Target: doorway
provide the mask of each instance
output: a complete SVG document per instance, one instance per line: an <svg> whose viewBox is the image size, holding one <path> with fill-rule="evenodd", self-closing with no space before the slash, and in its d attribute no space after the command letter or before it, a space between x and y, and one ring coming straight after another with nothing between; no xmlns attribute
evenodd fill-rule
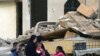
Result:
<svg viewBox="0 0 100 56"><path fill-rule="evenodd" d="M35 26L37 22L42 21L47 21L47 0L31 0L30 4L31 2L31 27L34 27Z"/></svg>
<svg viewBox="0 0 100 56"><path fill-rule="evenodd" d="M70 0L66 1L66 3L64 5L64 14L65 14L69 11L76 11L78 7L80 4L81 3L77 0Z"/></svg>
<svg viewBox="0 0 100 56"><path fill-rule="evenodd" d="M22 2L16 2L17 7L16 5L17 14L17 35L16 33L17 37L20 35L22 35Z"/></svg>

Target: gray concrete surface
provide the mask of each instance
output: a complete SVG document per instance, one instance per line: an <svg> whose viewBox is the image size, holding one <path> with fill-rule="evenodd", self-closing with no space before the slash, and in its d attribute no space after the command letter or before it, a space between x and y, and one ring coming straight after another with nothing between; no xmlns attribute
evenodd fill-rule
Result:
<svg viewBox="0 0 100 56"><path fill-rule="evenodd" d="M11 47L9 46L5 47L0 47L0 56L10 56L10 51Z"/></svg>

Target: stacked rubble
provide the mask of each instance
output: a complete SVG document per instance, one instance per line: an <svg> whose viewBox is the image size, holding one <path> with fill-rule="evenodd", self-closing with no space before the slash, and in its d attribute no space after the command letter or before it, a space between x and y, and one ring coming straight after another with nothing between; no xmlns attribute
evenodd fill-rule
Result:
<svg viewBox="0 0 100 56"><path fill-rule="evenodd" d="M62 27L66 30L56 31L52 32L54 33L47 33L47 37L49 34L50 36L54 35L58 35L56 34L61 35L59 34L65 33L64 39L60 39L60 41L58 37L58 39L51 42L47 41L46 41L43 43L50 54L52 54L55 49L55 47L59 45L63 47L66 53L73 53L74 49L74 48L73 46L77 43L81 43L85 42L87 45L86 44L87 49L86 50L89 48L90 50L87 52L91 52L92 49L94 48L98 48L98 50L94 50L96 51L92 53L97 53L100 47L99 44L100 46L99 42L100 42L99 38L100 40L100 26L99 28L100 24L100 20L99 22L100 19L96 19L96 10L86 7L85 8L85 4L83 9L82 7L83 10L81 11L79 8L78 11L71 11L67 13L60 19L59 18L59 23L60 27ZM50 44L55 44L51 46L50 45ZM76 33L77 34L79 35L77 36ZM90 11L88 10L91 9ZM80 35L81 35L83 36L79 36ZM99 37L96 37L97 36ZM99 39L96 39L97 38Z"/></svg>
<svg viewBox="0 0 100 56"><path fill-rule="evenodd" d="M64 18L63 18L59 20L59 23L61 25L61 27L63 27L63 28L73 28L83 33L85 33L85 34L90 34L90 35L93 35L94 33L99 33L100 34L100 19L96 19L96 8L94 8L94 7L90 8L82 4L79 6L79 8L77 9L77 11L71 11L71 12L69 12L64 15ZM66 18L65 18L66 15ZM94 8L94 9L93 8Z"/></svg>
<svg viewBox="0 0 100 56"><path fill-rule="evenodd" d="M53 32L60 29L61 28L56 27L56 23L52 22L54 23L50 22L48 23L44 21L43 22L39 22L38 21L37 25L34 27L33 27L29 30L24 33L26 34L21 35L20 34L16 40L17 41L22 42L20 41L28 40L31 36L32 35L44 35L48 33ZM38 25L38 24L39 23L41 24ZM47 23L47 24L46 25L46 23Z"/></svg>
<svg viewBox="0 0 100 56"><path fill-rule="evenodd" d="M80 4L80 5L77 9L77 11L71 11L67 13L60 19L59 20L58 26L56 23L56 25L54 24L55 25L51 24L53 25L48 25L48 23L46 23L46 22L42 24L39 26L38 24L42 22L37 23L37 25L36 25L34 29L34 27L31 29L27 31L26 32L24 35L20 35L17 39L17 41L21 41L27 39L29 39L31 35L35 35L33 34L38 35L43 35L43 37L46 33L46 37L48 35L54 35L54 33L55 33L59 34L56 32L58 32L62 30L63 32L65 34L66 35L67 33L67 31L66 34L65 33L65 31L64 31L61 29L65 29L72 28L80 32L81 33L91 35L95 34L93 35L99 35L100 37L100 19L96 19L97 12L97 8L93 7L95 6L88 7L82 4ZM73 34L71 31L72 35L73 35Z"/></svg>
<svg viewBox="0 0 100 56"><path fill-rule="evenodd" d="M4 40L0 38L0 47L9 46L11 44L5 40Z"/></svg>

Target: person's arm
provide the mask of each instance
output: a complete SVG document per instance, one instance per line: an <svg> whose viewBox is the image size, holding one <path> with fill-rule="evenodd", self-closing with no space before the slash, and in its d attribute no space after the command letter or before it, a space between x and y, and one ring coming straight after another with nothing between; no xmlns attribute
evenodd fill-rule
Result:
<svg viewBox="0 0 100 56"><path fill-rule="evenodd" d="M16 47L16 52L19 52L21 47L20 48L20 44L19 43Z"/></svg>

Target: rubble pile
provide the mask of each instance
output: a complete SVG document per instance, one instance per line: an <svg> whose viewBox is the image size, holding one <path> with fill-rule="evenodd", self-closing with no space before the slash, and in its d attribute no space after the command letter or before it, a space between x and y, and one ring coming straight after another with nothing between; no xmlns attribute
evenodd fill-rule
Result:
<svg viewBox="0 0 100 56"><path fill-rule="evenodd" d="M0 38L0 47L9 46L11 44L5 40L4 40Z"/></svg>
<svg viewBox="0 0 100 56"><path fill-rule="evenodd" d="M30 35L19 35L17 39L16 38L16 42L21 42L25 40L27 40L32 36Z"/></svg>
<svg viewBox="0 0 100 56"><path fill-rule="evenodd" d="M93 24L93 22L91 22L92 20L91 21L89 19L87 19L84 17L82 15L78 14L78 12L68 12L67 15L65 16L70 15L70 18L72 20L72 22L71 21L68 21L69 18L64 19L65 21L62 21L63 19L62 20L60 20L60 25L65 27L65 28L71 27L71 28L77 28L77 30L81 31L81 32L91 33L91 32L100 32L100 30L91 24ZM65 24L65 26L62 24L62 22L67 24ZM66 20L68 20L66 21ZM67 26L67 27L66 26Z"/></svg>
<svg viewBox="0 0 100 56"><path fill-rule="evenodd" d="M88 18L96 18L97 14L96 15L97 8L94 6L89 7L84 5L85 4L79 4L81 5L77 8L77 12L78 12Z"/></svg>
<svg viewBox="0 0 100 56"><path fill-rule="evenodd" d="M31 35L44 35L48 33L53 32L57 30L58 30L62 29L57 26L56 27L56 23L53 23L53 25L51 21L51 24L48 23L49 24L37 25L34 27L33 27L29 30L24 33L26 34L21 35L20 34L16 40L16 41L20 41L18 42L23 41L29 39ZM44 21L43 23L45 23ZM38 24L38 23L37 22L37 24ZM36 27L36 28L35 29L35 27ZM36 31L36 32L35 33L35 31Z"/></svg>
<svg viewBox="0 0 100 56"><path fill-rule="evenodd" d="M15 40L19 42L24 42L30 38L32 34L33 35L41 35L47 40L50 38L51 38L55 41L50 42L50 41L44 41L43 43L46 48L49 52L50 53L52 53L55 49L56 46L59 45L63 46L66 51L66 53L73 53L74 49L73 51L74 45L75 44L79 42L81 43L83 42L87 43L87 47L91 49L96 48L100 48L100 43L99 45L100 39L100 19L97 19L97 9L94 7L88 7L82 4L80 4L80 5L77 10L78 11L70 11L66 13L63 17L58 20L60 21L56 23L55 21L55 23L53 22L49 23L51 22L38 22L35 27L33 27L29 30L25 32L26 33L22 35L18 35L20 36ZM54 44L54 46L52 45L51 47L50 44ZM53 37L49 37L50 36L51 36ZM55 37L56 36L58 37Z"/></svg>
<svg viewBox="0 0 100 56"><path fill-rule="evenodd" d="M96 19L93 24L94 26L100 29L100 19Z"/></svg>
<svg viewBox="0 0 100 56"><path fill-rule="evenodd" d="M41 34L45 34L49 32L55 31L54 25L53 27L52 25L50 26L45 27L41 26L39 27L38 32Z"/></svg>
<svg viewBox="0 0 100 56"><path fill-rule="evenodd" d="M17 39L17 41L20 41L30 38L30 36L35 34L38 35L44 35L48 37L48 35L54 35L55 33L55 35L59 34L57 35L62 34L57 32L61 32L62 31L63 36L65 33L65 36L67 34L67 37L69 34L69 38L71 35L76 35L74 33L78 33L75 31L79 31L79 35L82 34L83 35L84 34L88 34L85 36L90 35L99 35L100 37L100 19L96 19L97 17L97 8L95 8L95 6L88 7L83 4L79 4L81 5L77 8L77 11L70 11L65 14L61 19L60 17L58 24L53 23L49 23L45 22L42 24L41 22L37 23L38 24L34 27L27 31L26 32L24 35L20 35ZM75 29L75 30L73 34L71 31L72 34L68 33L68 35L67 32L66 28L67 29L70 29L68 28L74 29ZM65 31L61 30L64 29L66 30ZM39 23L42 25L38 25Z"/></svg>
<svg viewBox="0 0 100 56"><path fill-rule="evenodd" d="M97 9L95 7L88 7L82 4L80 4L79 8L77 9L77 11L70 11L70 12L68 12L65 14L64 17L61 18L59 21L60 26L61 25L61 27L63 27L63 28L73 28L85 34L90 34L90 35L93 35L94 33L99 33L100 34L100 19L96 19L97 17L96 17L96 11ZM66 17L66 18L65 18Z"/></svg>

